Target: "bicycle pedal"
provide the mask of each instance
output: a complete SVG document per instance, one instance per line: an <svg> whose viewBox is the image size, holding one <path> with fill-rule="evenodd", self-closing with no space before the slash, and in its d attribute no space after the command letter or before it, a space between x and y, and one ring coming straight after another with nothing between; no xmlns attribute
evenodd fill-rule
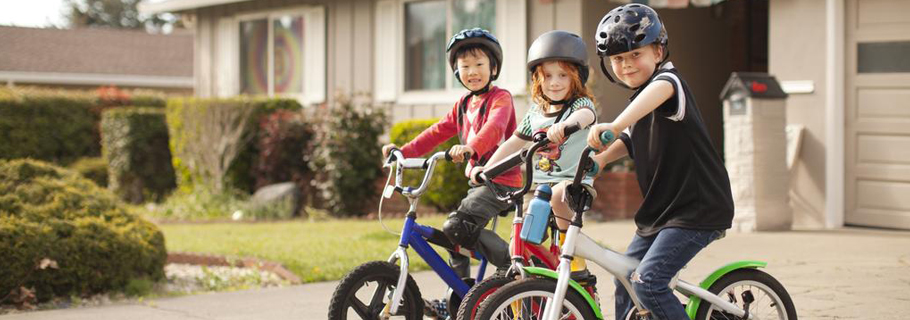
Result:
<svg viewBox="0 0 910 320"><path fill-rule="evenodd" d="M596 285L597 281L596 276L592 274L589 270L585 269L585 270L571 272L570 277L573 280L585 287L591 286L592 287Z"/></svg>

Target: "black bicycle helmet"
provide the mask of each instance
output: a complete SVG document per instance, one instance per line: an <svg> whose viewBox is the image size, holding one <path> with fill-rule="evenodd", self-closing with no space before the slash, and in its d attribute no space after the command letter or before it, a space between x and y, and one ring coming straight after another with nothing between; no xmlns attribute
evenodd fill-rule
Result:
<svg viewBox="0 0 910 320"><path fill-rule="evenodd" d="M656 11L646 5L634 3L620 6L608 12L599 23L595 35L596 50L601 59L601 69L611 82L615 82L604 65L603 59L606 57L627 52L655 43L661 45L666 53L661 61L666 61L669 55L668 46L668 34Z"/></svg>
<svg viewBox="0 0 910 320"><path fill-rule="evenodd" d="M584 42L578 35L564 31L555 30L547 32L539 36L531 45L528 52L528 69L532 74L536 67L546 61L559 60L567 61L577 65L582 84L586 83L588 76L588 67L586 46Z"/></svg>
<svg viewBox="0 0 910 320"><path fill-rule="evenodd" d="M498 39L488 31L480 28L474 28L472 29L465 29L455 34L450 40L447 46L448 60L457 80L461 83L459 72L457 65L457 55L463 48L476 46L480 46L490 55L491 65L491 82L497 79L501 70L500 68L503 58L502 50ZM490 84L488 83L482 93L489 89Z"/></svg>

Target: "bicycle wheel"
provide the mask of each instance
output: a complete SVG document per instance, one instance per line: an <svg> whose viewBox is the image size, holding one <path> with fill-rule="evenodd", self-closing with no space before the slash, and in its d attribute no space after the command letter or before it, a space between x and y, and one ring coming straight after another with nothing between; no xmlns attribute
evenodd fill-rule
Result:
<svg viewBox="0 0 910 320"><path fill-rule="evenodd" d="M742 308L745 304L743 294L750 294L755 299L749 306L749 314L761 319L797 320L795 307L790 296L784 287L770 275L757 269L739 269L723 276L714 283L708 290L713 293ZM742 319L726 312L702 299L696 314L696 320L738 320Z"/></svg>
<svg viewBox="0 0 910 320"><path fill-rule="evenodd" d="M471 287L471 288L465 296L460 305L457 312L456 320L473 320L481 302L500 288L514 280L515 279L504 276L492 276Z"/></svg>
<svg viewBox="0 0 910 320"><path fill-rule="evenodd" d="M529 278L514 281L502 287L482 302L480 307L476 314L476 319L497 319L501 320L518 319L540 319L543 315L545 304L553 297L557 282L553 279ZM559 319L595 319L594 311L584 298L569 287L566 293Z"/></svg>
<svg viewBox="0 0 910 320"><path fill-rule="evenodd" d="M379 319L391 298L392 291L397 284L400 272L398 266L384 261L373 261L359 266L345 276L336 288L330 301L328 319L333 320L362 319ZM416 284L409 274L401 303L396 314L392 315L392 319L418 320L423 318L423 300Z"/></svg>

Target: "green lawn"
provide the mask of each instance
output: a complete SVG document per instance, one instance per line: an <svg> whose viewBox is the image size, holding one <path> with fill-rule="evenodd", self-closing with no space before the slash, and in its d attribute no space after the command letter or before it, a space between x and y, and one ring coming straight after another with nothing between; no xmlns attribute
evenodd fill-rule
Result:
<svg viewBox="0 0 910 320"><path fill-rule="evenodd" d="M167 251L217 254L235 257L254 257L279 262L296 274L305 282L312 282L339 279L356 266L368 261L387 260L397 246L398 236L386 232L377 220L333 220L320 222L295 221L248 223L208 223L164 224L160 226L165 235ZM440 229L444 219L442 214L417 218L419 223ZM497 232L506 239L510 232L511 220L510 216L499 220ZM413 250L409 250L412 271L429 269ZM382 219L387 227L394 232L399 232L404 219ZM438 250L446 260L448 254Z"/></svg>

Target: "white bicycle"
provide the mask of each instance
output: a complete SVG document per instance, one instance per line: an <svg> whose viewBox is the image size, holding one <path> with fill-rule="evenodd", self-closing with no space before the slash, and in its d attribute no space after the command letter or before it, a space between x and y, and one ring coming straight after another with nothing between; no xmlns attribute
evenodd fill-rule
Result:
<svg viewBox="0 0 910 320"><path fill-rule="evenodd" d="M525 272L529 277L507 284L486 298L477 311L477 319L530 319L545 320L568 319L604 319L599 306L584 288L570 278L570 261L576 256L592 261L612 274L629 293L634 306L623 318L641 320L652 319L650 312L643 309L629 279L640 261L601 246L581 232L582 224L582 213L590 208L592 197L580 183L585 173L595 166L590 157L592 149L587 148L582 155L573 184L567 188L568 200L575 213L571 225L568 229L559 264L556 271L544 268L524 267ZM719 319L772 319L797 320L794 303L783 285L770 275L757 269L766 266L766 262L754 261L738 261L719 268L698 285L678 279L678 275L670 282L671 289L681 293L689 298L686 308L689 318L698 320ZM601 139L605 143L613 140L611 133L607 130Z"/></svg>

